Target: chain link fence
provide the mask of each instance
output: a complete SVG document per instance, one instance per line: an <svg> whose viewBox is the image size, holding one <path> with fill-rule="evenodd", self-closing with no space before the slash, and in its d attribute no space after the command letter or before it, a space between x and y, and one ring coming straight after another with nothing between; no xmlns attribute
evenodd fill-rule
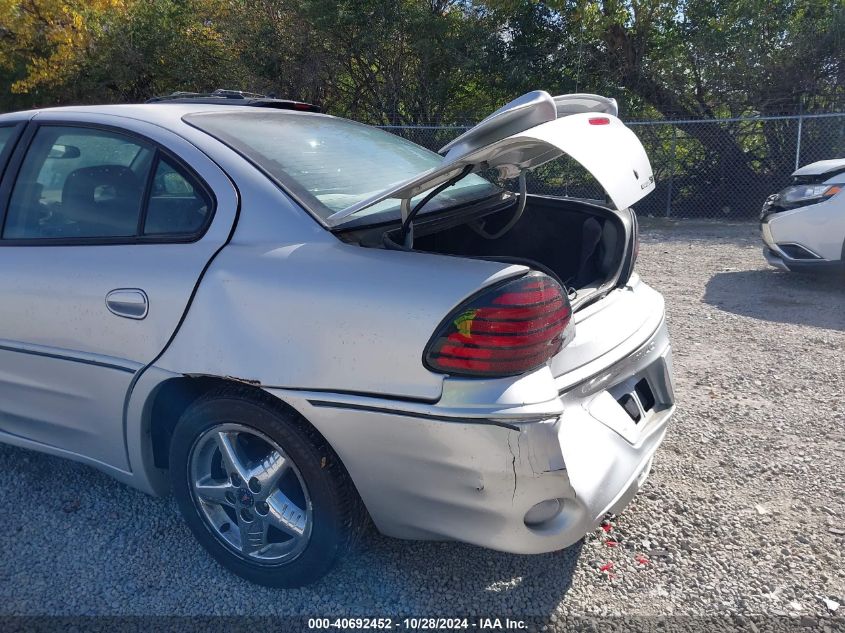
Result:
<svg viewBox="0 0 845 633"><path fill-rule="evenodd" d="M756 219L766 197L783 188L796 168L819 160L845 157L845 113L708 120L666 121L630 121L626 124L635 131L648 152L656 181L656 190L635 206L641 216L680 218ZM601 187L582 167L570 159L563 158L548 163L533 171L528 178L529 192L593 199L605 198ZM407 127L385 126L386 130L397 134L435 151L468 129L464 126L423 126Z"/></svg>

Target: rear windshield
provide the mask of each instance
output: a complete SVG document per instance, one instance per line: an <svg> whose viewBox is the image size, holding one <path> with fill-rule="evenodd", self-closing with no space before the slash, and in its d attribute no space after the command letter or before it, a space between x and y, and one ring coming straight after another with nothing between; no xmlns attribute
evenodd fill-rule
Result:
<svg viewBox="0 0 845 633"><path fill-rule="evenodd" d="M304 113L259 111L246 111L192 114L185 117L186 122L222 141L247 158L300 200L308 209L324 219L388 188L439 165L443 157L414 143L380 129L339 118ZM496 194L500 189L480 176L469 175L434 198L424 209L428 212ZM392 211L398 212L399 200L389 199L366 208L350 216L349 220Z"/></svg>

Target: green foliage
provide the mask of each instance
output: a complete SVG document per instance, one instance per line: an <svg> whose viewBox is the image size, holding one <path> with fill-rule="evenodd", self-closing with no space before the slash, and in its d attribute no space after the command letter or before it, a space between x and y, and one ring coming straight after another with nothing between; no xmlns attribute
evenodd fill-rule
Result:
<svg viewBox="0 0 845 633"><path fill-rule="evenodd" d="M0 0L0 79L3 83L6 103L29 105L30 100L18 95L28 95L50 99L61 100L64 95L63 88L70 84L94 38L93 33L100 19L111 13L118 13L126 6L123 0Z"/></svg>
<svg viewBox="0 0 845 633"><path fill-rule="evenodd" d="M111 14L101 21L95 34L95 42L81 63L71 89L75 99L120 102L142 101L150 97L178 90L210 91L222 84L238 85L247 74L223 33L223 12L217 3L198 0L145 0L130 5L126 12Z"/></svg>
<svg viewBox="0 0 845 633"><path fill-rule="evenodd" d="M0 81L6 88L0 95L0 109L61 102L135 101L175 90L207 90L227 86L319 102L330 111L377 123L405 124L473 121L515 95L539 87L555 92L590 91L617 96L629 116L720 117L829 107L842 103L845 77L845 0L377 0L0 0Z"/></svg>
<svg viewBox="0 0 845 633"><path fill-rule="evenodd" d="M517 95L540 87L553 93L592 92L617 97L627 118L701 119L839 109L845 105L845 0L0 0L0 111L64 103L136 102L178 90L203 91L229 87L316 102L329 112L371 123L405 125L474 122ZM658 178L675 173L679 195L685 195L684 179L719 181L727 164L737 184L789 170L794 131L787 122L765 122L638 129L658 168ZM546 178L562 183L580 179L572 165L557 164L546 166Z"/></svg>

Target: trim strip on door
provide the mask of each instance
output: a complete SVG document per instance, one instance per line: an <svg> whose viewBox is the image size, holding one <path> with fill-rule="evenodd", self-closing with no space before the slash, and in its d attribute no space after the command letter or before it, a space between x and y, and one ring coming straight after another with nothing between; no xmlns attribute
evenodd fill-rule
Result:
<svg viewBox="0 0 845 633"><path fill-rule="evenodd" d="M134 374L143 366L139 363L118 364L113 357L105 356L101 358L108 358L108 361L102 360L98 360L96 356L92 355L84 357L61 354L31 347L21 347L9 345L7 340L0 342L0 350L5 351L66 361L107 368Z"/></svg>

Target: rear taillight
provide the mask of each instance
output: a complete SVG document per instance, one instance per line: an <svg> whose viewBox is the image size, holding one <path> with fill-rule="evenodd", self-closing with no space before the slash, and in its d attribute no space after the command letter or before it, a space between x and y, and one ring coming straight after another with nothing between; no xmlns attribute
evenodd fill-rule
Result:
<svg viewBox="0 0 845 633"><path fill-rule="evenodd" d="M540 367L555 355L571 338L574 332L571 323L571 308L568 297L557 282L545 274L534 272L527 275L484 290L458 307L440 326L427 346L424 356L425 365L433 371L458 375L495 377L517 375Z"/></svg>

